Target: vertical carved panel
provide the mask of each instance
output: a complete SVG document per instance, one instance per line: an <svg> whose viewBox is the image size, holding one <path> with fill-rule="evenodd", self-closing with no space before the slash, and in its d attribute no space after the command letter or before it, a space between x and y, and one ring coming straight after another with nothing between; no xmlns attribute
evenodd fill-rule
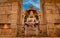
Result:
<svg viewBox="0 0 60 38"><path fill-rule="evenodd" d="M17 28L17 36L24 36L24 27L22 23L22 0L18 0L18 19L17 23L18 21L17 25L18 23Z"/></svg>

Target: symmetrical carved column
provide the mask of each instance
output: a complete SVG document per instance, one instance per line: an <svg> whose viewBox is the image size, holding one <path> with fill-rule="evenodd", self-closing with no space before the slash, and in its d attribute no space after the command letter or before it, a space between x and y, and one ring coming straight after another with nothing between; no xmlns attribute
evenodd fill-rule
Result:
<svg viewBox="0 0 60 38"><path fill-rule="evenodd" d="M17 32L17 36L23 36L24 30L22 22L22 0L18 0L18 21Z"/></svg>
<svg viewBox="0 0 60 38"><path fill-rule="evenodd" d="M41 19L40 24L40 31L43 36L45 36L47 34L46 30L47 32L46 23L46 15L44 7L45 3L45 0L40 0L40 4L41 12L41 16L40 21Z"/></svg>

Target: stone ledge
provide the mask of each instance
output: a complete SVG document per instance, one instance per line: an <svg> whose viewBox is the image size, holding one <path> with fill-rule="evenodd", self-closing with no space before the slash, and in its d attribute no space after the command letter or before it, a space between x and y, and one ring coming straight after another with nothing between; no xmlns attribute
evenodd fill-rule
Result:
<svg viewBox="0 0 60 38"><path fill-rule="evenodd" d="M3 36L1 37L6 36L16 36L16 29L0 29L0 37Z"/></svg>
<svg viewBox="0 0 60 38"><path fill-rule="evenodd" d="M60 37L0 37L1 38L60 38Z"/></svg>

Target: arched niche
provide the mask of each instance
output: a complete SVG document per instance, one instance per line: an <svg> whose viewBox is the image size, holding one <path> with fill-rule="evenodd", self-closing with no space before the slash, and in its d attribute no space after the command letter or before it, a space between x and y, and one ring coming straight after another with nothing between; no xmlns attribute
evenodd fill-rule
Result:
<svg viewBox="0 0 60 38"><path fill-rule="evenodd" d="M29 17L31 10L33 13L34 17L38 20L40 19L38 18L39 16L38 17L39 12L34 8L33 7L32 5L29 9L26 9L24 18L25 17L27 13ZM27 18L28 18L28 17L27 16Z"/></svg>
<svg viewBox="0 0 60 38"><path fill-rule="evenodd" d="M35 9L33 11L36 12L36 14L38 14L38 17L40 22L39 24L42 24L42 25L39 25L39 29L40 29L40 26L42 26L43 24L46 24L46 22L45 22L46 20L45 21L44 4L45 3L44 0L40 0L40 8L41 8L41 13L35 10ZM22 3L24 2L22 0L20 0L20 3L17 4L19 5L19 13L18 14L19 16L18 17L20 18L18 20L19 21L18 23L19 23L20 26L22 26L21 24L24 24L24 18L27 12L30 12L28 11L29 10L28 8L27 10L23 12L22 10ZM30 8L31 9L30 11L33 9ZM20 27L18 29L20 29ZM24 25L23 26L24 27ZM20 34L20 32L19 33ZM22 33L21 34L22 34Z"/></svg>

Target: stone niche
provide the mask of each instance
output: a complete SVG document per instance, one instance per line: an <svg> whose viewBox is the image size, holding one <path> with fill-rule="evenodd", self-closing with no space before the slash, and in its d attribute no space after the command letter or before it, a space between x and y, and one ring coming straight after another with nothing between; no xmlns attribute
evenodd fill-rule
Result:
<svg viewBox="0 0 60 38"><path fill-rule="evenodd" d="M24 22L25 26L25 36L37 36L38 35L38 31L39 27L38 28L39 24L39 23L38 19L39 21L38 14L40 12L36 12L38 11L34 8L32 7L34 6L30 6L30 8L26 9L26 10L25 14L27 11L28 15L27 20L28 21ZM37 19L35 16L35 12L37 15Z"/></svg>
<svg viewBox="0 0 60 38"><path fill-rule="evenodd" d="M11 29L10 27L10 23L0 23L0 36L16 36L16 34L15 31L16 33L15 29Z"/></svg>

